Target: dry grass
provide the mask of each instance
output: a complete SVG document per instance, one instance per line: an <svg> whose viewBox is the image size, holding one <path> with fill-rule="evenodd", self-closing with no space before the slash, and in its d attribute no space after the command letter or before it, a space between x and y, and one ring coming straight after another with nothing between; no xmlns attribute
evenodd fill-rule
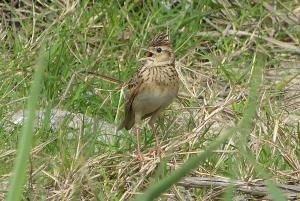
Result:
<svg viewBox="0 0 300 201"><path fill-rule="evenodd" d="M300 176L299 92L300 26L300 10L299 1L238 1L216 0L211 2L195 3L180 1L176 6L168 1L164 3L120 2L105 3L89 1L59 1L50 2L13 1L9 3L0 3L0 11L2 18L0 29L0 72L1 78L0 89L1 117L0 142L0 200L4 199L13 162L20 125L13 124L10 119L14 113L24 108L33 69L33 62L42 40L47 43L50 61L45 76L43 97L40 101L40 107L45 109L45 117L36 131L28 175L28 182L23 196L24 200L127 200L145 189L151 181L164 177L170 171L175 169L191 156L204 150L209 142L234 125L242 118L256 51L262 52L268 56L268 62L264 68L263 79L258 108L247 146L254 155L257 163L263 166L277 183L299 184ZM177 57L177 67L182 83L180 97L157 123L163 152L161 159L150 151L154 146L154 139L146 126L143 131L143 150L146 161L141 164L132 156L135 149L135 138L129 133L114 133L103 130L98 120L112 126L118 121L121 114L122 100L118 86L93 76L77 72L82 68L126 81L138 65L136 61L140 53L140 48L146 45L151 35L168 27L170 31ZM190 175L202 177L228 177L238 180L255 182L261 180L255 166L248 162L237 150L239 139L232 137L213 154ZM224 197L224 189L213 188L197 189L187 189L175 186L161 197L171 200L213 200ZM73 119L67 116L56 129L51 128L47 115L53 108L83 114L94 119L94 123L82 121L80 128L70 128L67 123ZM263 199L249 195L246 199Z"/></svg>

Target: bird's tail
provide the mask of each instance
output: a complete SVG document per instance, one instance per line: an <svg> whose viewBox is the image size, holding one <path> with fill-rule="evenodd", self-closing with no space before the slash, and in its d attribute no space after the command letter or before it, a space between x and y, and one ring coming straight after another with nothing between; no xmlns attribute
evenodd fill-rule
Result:
<svg viewBox="0 0 300 201"><path fill-rule="evenodd" d="M133 126L135 122L134 119L135 121L134 113L133 115L131 111L127 116L126 114L124 119L118 127L117 130L118 131L124 128L127 130L130 130Z"/></svg>

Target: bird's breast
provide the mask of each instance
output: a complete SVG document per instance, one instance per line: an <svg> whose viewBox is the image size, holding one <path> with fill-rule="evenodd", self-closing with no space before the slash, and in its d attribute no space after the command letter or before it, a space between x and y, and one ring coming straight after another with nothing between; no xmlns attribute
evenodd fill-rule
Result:
<svg viewBox="0 0 300 201"><path fill-rule="evenodd" d="M173 99L177 96L179 85L179 81L177 72L173 66L163 66L165 67L160 67L144 68L140 73L141 83L139 86L138 92L134 100L133 104L133 108L136 112L140 112L144 115L145 114L151 113L161 107L165 107L171 103Z"/></svg>
<svg viewBox="0 0 300 201"><path fill-rule="evenodd" d="M151 113L161 107L164 107L169 105L177 95L178 91L178 86L170 86L152 83L151 84L145 83L142 87L140 91L135 98L133 105L134 110L137 111L142 111L143 115L146 114Z"/></svg>

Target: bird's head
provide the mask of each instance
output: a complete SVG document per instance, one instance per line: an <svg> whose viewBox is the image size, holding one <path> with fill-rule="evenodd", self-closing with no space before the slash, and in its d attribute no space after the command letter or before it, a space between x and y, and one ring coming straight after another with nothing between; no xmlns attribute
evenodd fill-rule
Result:
<svg viewBox="0 0 300 201"><path fill-rule="evenodd" d="M169 37L167 34L163 33L158 33L152 40L150 43L149 48L146 49L145 58L143 59L154 64L158 65L161 63L174 63L175 59L175 58L170 42Z"/></svg>

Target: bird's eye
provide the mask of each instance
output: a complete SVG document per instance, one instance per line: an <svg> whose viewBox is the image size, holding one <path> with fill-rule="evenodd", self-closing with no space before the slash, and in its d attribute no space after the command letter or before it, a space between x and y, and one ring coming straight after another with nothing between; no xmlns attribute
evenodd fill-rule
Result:
<svg viewBox="0 0 300 201"><path fill-rule="evenodd" d="M162 49L161 48L157 48L156 50L158 53L162 52Z"/></svg>

